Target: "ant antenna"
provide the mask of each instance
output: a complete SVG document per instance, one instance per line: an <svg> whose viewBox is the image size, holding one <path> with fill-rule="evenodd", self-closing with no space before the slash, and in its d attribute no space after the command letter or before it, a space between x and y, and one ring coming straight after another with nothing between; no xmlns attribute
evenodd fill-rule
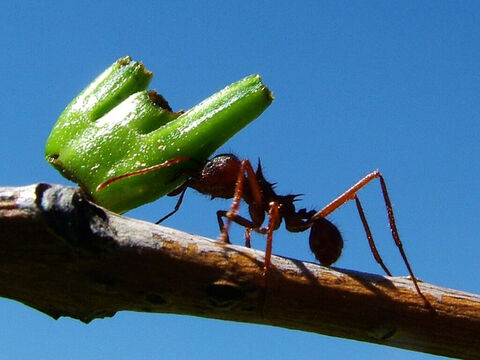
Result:
<svg viewBox="0 0 480 360"><path fill-rule="evenodd" d="M148 173L152 171L158 170L162 168L168 167L183 161L190 160L190 157L176 157L178 158L171 159L163 162L163 163L155 165L142 169L124 174L111 178L97 186L96 191L100 191L104 189L113 183L119 180L131 177Z"/></svg>

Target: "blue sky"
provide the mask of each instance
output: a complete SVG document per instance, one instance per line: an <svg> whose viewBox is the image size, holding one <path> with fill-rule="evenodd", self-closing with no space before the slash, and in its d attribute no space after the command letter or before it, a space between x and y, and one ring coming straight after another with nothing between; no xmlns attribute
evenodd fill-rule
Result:
<svg viewBox="0 0 480 360"><path fill-rule="evenodd" d="M477 178L480 169L479 120L480 7L477 2L423 1L388 2L378 1L318 1L293 3L289 1L133 2L85 1L62 5L53 1L1 4L0 116L3 121L0 184L14 186L43 182L69 184L43 158L44 143L59 113L84 86L119 57L129 54L156 74L150 86L164 95L174 109L187 109L230 83L252 73L260 73L277 98L267 111L230 141L219 151L231 151L254 162L261 157L267 179L278 184L278 193L304 193L302 206L320 208L372 169L380 169L386 178L406 251L417 277L434 284L480 294L478 228L480 209ZM18 359L107 359L217 359L274 358L278 359L335 357L380 359L429 359L435 356L290 330L174 315L123 312L110 319L96 320L87 325L65 317L56 321L15 301L0 299L0 351L5 358ZM346 241L344 253L335 266L367 272L382 273L369 251L354 204L347 204L329 217L341 229ZM215 210L229 208L227 201L212 201L190 190L179 213L164 225L213 238L218 235ZM378 183L370 185L359 193L383 258L395 275L406 275L406 270L390 236ZM308 234L290 234L282 230L275 234L274 253L307 261L315 261L308 249ZM126 214L153 222L172 209L175 200L162 199ZM263 250L265 240L255 236L252 245ZM232 231L240 239L243 233L237 228Z"/></svg>

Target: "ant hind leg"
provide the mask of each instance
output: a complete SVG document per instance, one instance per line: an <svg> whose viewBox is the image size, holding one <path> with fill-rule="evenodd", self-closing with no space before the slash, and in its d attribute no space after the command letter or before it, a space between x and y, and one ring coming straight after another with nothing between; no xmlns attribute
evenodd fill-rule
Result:
<svg viewBox="0 0 480 360"><path fill-rule="evenodd" d="M382 193L387 210L387 213L392 236L407 269L416 290L419 295L423 300L427 308L432 309L431 304L419 288L418 282L409 263L397 230L395 218L393 212L393 208L388 193L385 181L381 173L377 170L376 170L368 174L346 191L318 212L312 217L312 222L320 217L325 217L350 200L355 200L357 205L358 210L373 254L375 258L386 272L388 274L390 274L380 257L373 242L373 238L366 220L363 210L356 194L363 187L373 180L378 178L380 182Z"/></svg>
<svg viewBox="0 0 480 360"><path fill-rule="evenodd" d="M360 217L367 237L371 251L374 257L377 262L382 268L388 276L392 276L391 272L388 269L384 263L376 247L371 231L369 226L362 206L358 196L355 195L355 200L358 212Z"/></svg>

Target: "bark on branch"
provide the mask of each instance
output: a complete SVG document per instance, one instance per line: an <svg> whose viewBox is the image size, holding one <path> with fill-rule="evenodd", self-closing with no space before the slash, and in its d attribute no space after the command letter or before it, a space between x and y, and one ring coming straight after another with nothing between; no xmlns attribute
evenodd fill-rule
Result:
<svg viewBox="0 0 480 360"><path fill-rule="evenodd" d="M43 184L15 188L0 188L0 296L14 299L54 317L67 316L88 322L93 319L111 316L122 310L184 314L236 321L265 324L347 338L446 356L468 359L480 359L480 296L421 283L422 290L434 307L434 312L427 309L408 278L387 277L339 269L330 269L314 264L273 256L271 269L266 284L263 275L263 252L232 245L225 246L208 239L148 223L115 215L87 201L77 188Z"/></svg>

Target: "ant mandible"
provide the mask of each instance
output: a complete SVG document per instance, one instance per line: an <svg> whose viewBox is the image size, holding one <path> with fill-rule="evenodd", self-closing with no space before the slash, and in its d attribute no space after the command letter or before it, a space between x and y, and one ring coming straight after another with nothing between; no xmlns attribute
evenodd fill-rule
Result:
<svg viewBox="0 0 480 360"><path fill-rule="evenodd" d="M331 202L320 211L301 209L297 211L294 204L300 194L280 195L276 194L273 184L268 182L264 177L260 160L256 172L248 159L240 160L233 154L220 154L207 161L199 171L193 172L185 183L167 195L172 196L180 195L173 210L155 223L159 224L179 210L187 188L192 188L213 198L233 199L232 205L229 211L217 210L217 218L221 232L219 241L229 243L228 231L232 221L246 228L246 246L250 247L250 231L268 235L264 264L264 277L268 273L272 251L273 233L284 220L287 231L294 232L303 232L310 228L309 245L317 260L323 265L329 266L338 259L343 248L343 239L337 227L325 217L348 201L355 200L356 204L373 256L388 276L393 276L382 260L377 250L357 192L372 180L379 179L387 211L392 236L406 266L416 290L428 308L432 307L420 289L416 278L409 263L398 234L392 206L384 179L380 172L376 170L368 174L342 194ZM186 157L178 157L160 164L112 178L98 186L98 191L121 179L151 172L190 159ZM242 199L248 204L250 219L240 216L238 210ZM269 222L266 228L262 226L267 213ZM223 218L228 219L225 224Z"/></svg>

